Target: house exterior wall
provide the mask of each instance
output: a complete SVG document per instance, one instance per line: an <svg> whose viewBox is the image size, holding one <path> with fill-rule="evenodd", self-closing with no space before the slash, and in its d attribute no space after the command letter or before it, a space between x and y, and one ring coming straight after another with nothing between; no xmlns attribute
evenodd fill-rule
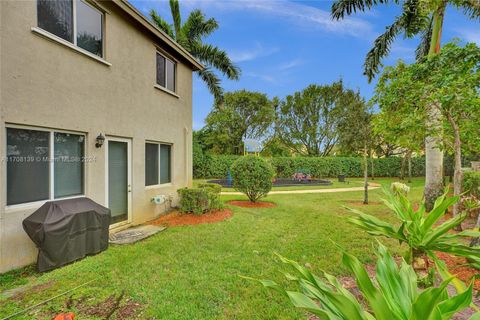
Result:
<svg viewBox="0 0 480 320"><path fill-rule="evenodd" d="M40 35L31 28L37 26L36 1L0 1L0 156L2 160L0 168L0 273L35 261L37 250L22 228L22 220L36 210L41 204L6 207L6 127L10 124L74 131L86 133L85 155L89 160L85 165L85 195L106 207L105 157L106 147L95 148L95 139L100 132L107 136L131 138L131 189L132 209L131 224L135 225L153 219L166 210L166 205L155 205L150 202L151 197L158 194L171 195L176 203L178 188L190 185L192 180L191 159L192 105L192 67L180 57L172 56L177 61L176 96L154 87L156 80L156 45L168 52L156 38L148 33L113 3L102 2L101 6L106 10L104 33L105 60L108 65ZM172 183L156 187L145 187L145 141L172 143Z"/></svg>

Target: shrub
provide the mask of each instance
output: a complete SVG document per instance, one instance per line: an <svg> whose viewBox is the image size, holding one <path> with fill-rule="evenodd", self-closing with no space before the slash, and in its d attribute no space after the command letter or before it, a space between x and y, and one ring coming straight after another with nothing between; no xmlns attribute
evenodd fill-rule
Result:
<svg viewBox="0 0 480 320"><path fill-rule="evenodd" d="M325 272L318 276L296 262L279 256L280 260L294 272L283 272L287 279L299 287L299 291L291 291L270 280L260 280L264 287L275 290L288 298L295 307L300 308L317 316L321 319L330 319L347 320L356 319L360 320L383 319L449 319L456 313L467 308L472 301L473 283L462 292L454 296L450 296L447 289L448 284L453 281L450 276L437 287L432 287L422 290L418 287L416 274L410 265L403 260L399 268L392 255L380 244L377 252L376 277L372 282L365 268L355 256L343 252L343 264L353 273L360 292L358 296L353 294L342 285L339 279ZM470 319L478 317L478 313Z"/></svg>
<svg viewBox="0 0 480 320"><path fill-rule="evenodd" d="M266 196L272 187L272 181L274 173L270 165L262 158L255 156L244 156L233 163L231 170L234 188L239 191L246 194L250 201L255 202L259 199Z"/></svg>
<svg viewBox="0 0 480 320"><path fill-rule="evenodd" d="M210 189L206 188L184 188L177 190L180 196L180 206L179 208L181 212L185 213L202 214L214 210L222 209L223 205L219 198L219 193L214 192Z"/></svg>
<svg viewBox="0 0 480 320"><path fill-rule="evenodd" d="M480 172L476 171L467 171L464 173L463 184L463 190L469 193L473 196L477 198L480 198Z"/></svg>
<svg viewBox="0 0 480 320"><path fill-rule="evenodd" d="M218 184L212 183L199 183L197 187L203 189L205 189L212 192L216 194L220 194L222 189L222 186Z"/></svg>

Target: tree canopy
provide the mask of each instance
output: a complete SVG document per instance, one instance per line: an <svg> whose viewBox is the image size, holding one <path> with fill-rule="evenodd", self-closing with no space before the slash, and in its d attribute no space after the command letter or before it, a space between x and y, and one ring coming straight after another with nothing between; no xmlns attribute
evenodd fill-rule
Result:
<svg viewBox="0 0 480 320"><path fill-rule="evenodd" d="M277 133L284 144L297 154L312 156L326 156L331 152L339 140L339 133L342 128L338 126L341 122L343 127L347 126L345 121L353 106L359 104L361 100L360 96L350 89L346 89L341 80L329 85L311 85L301 91L288 96L280 103L277 114Z"/></svg>
<svg viewBox="0 0 480 320"><path fill-rule="evenodd" d="M252 139L263 140L269 137L275 114L273 102L269 100L265 94L243 90L239 91L231 92L225 94L223 103L216 103L206 119L205 136L205 143L213 153L230 154L243 154L243 139Z"/></svg>

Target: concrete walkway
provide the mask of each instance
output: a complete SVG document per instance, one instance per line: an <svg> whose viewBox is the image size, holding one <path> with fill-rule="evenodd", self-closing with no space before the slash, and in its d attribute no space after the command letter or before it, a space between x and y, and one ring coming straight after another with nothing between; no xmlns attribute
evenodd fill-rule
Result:
<svg viewBox="0 0 480 320"><path fill-rule="evenodd" d="M301 194L324 193L331 193L344 192L359 191L363 191L365 187L360 187L341 188L321 189L316 189L294 190L269 191L269 195L282 194ZM369 185L369 190L372 190L380 188L381 184L371 183ZM243 193L239 192L221 192L221 195L243 195Z"/></svg>

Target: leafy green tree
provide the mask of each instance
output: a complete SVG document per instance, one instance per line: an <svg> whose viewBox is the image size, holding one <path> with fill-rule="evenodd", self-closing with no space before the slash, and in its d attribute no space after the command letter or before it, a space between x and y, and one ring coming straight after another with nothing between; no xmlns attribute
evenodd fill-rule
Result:
<svg viewBox="0 0 480 320"><path fill-rule="evenodd" d="M216 69L229 79L238 80L240 75L240 69L231 61L226 52L220 49L216 46L204 43L204 39L213 33L219 26L217 22L214 18L207 19L203 13L197 9L192 11L183 25L180 12L178 0L170 0L169 3L173 21L173 25L164 20L154 9L150 10L150 18L156 25L207 67L205 70L198 71L199 76L205 83L216 100L221 101L223 96L223 90L220 84L220 79L211 69Z"/></svg>
<svg viewBox="0 0 480 320"><path fill-rule="evenodd" d="M380 4L386 4L392 2L402 5L402 13L396 17L392 25L388 26L385 32L376 39L373 47L367 55L364 66L364 72L370 82L379 71L382 59L389 54L391 46L397 37L403 34L407 39L420 35L421 41L416 51L418 61L427 56L431 57L439 53L445 12L448 5L461 9L470 19L480 19L480 2L476 0L407 0L403 1L393 0L336 0L332 6L331 11L333 19L341 19L358 11L364 11ZM428 106L426 121L432 135L427 137L425 141L426 165L426 176L425 197L427 201L427 208L432 208L434 201L441 192L443 185L443 154L440 148L442 135L442 122L438 101Z"/></svg>
<svg viewBox="0 0 480 320"><path fill-rule="evenodd" d="M294 152L301 155L314 156L325 156L331 153L339 139L339 123L343 116L349 111L347 106L352 103L352 97L356 97L355 93L351 90L345 88L341 80L330 85L311 85L301 91L288 96L278 105L276 123L277 133L282 142Z"/></svg>
<svg viewBox="0 0 480 320"><path fill-rule="evenodd" d="M243 154L243 140L247 138L250 139L267 139L271 133L271 128L275 114L273 103L268 98L265 94L257 92L252 92L244 90L230 92L225 94L223 103L215 103L213 109L206 118L205 136L205 141L211 152L219 154Z"/></svg>
<svg viewBox="0 0 480 320"><path fill-rule="evenodd" d="M474 44L469 44L464 47L453 44L447 44L440 54L429 58L420 63L409 65L400 62L396 67L386 69L380 80L376 90L376 99L381 109L388 113L394 110L403 118L402 124L408 125L407 130L420 134L424 129L428 135L437 128L425 125L424 119L428 118L430 105L435 103L443 121L443 145L453 150L455 160L454 185L454 195L460 195L462 186L462 145L465 141L464 149L468 148L471 152L480 150L480 139L478 135L480 128L480 111L478 107L480 99L480 49ZM458 215L458 204L454 208L454 215Z"/></svg>
<svg viewBox="0 0 480 320"><path fill-rule="evenodd" d="M372 116L367 105L358 92L346 91L344 97L345 104L344 106L345 110L340 117L337 129L339 137L338 139L339 149L345 153L355 153L359 152L363 155L364 185L364 204L368 204L368 159L372 157L372 153L374 141L371 125L371 120Z"/></svg>

